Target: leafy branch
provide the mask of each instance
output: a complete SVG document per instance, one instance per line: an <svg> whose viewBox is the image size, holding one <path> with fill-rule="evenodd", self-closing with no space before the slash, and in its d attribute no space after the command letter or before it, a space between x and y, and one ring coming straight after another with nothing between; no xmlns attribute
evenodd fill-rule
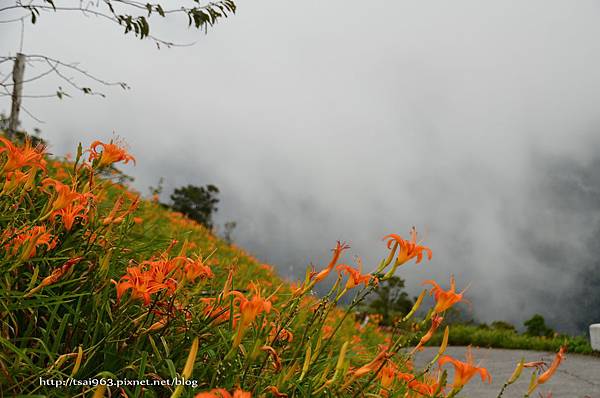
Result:
<svg viewBox="0 0 600 398"><path fill-rule="evenodd" d="M81 3L76 6L64 6L55 4L54 0L33 1L26 4L19 0L15 0L14 4L0 8L0 14L15 10L23 10L27 12L17 18L0 20L1 23L16 22L21 21L25 16L29 15L31 23L36 23L42 11L65 12L79 12L86 16L94 16L99 17L124 27L124 34L132 33L140 39L150 38L158 45L174 46L178 44L158 38L150 33L150 17L154 14L164 18L171 14L185 14L188 19L188 25L207 32L208 28L214 26L220 19L228 17L236 12L236 3L232 0L221 0L202 5L198 0L192 1L192 6L182 6L178 8L166 9L159 3L145 3L132 0L104 0L100 2L89 2L85 4Z"/></svg>

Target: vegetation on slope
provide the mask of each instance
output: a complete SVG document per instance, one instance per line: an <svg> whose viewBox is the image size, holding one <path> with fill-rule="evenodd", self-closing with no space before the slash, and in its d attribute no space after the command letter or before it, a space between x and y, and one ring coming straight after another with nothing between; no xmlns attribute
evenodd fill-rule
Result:
<svg viewBox="0 0 600 398"><path fill-rule="evenodd" d="M360 260L355 268L343 262L346 245L338 242L325 269L309 269L303 282L291 285L277 278L272 269L236 247L225 244L200 225L137 194L120 183L114 163L135 161L118 143L93 142L88 149L79 148L74 160L47 158L42 146L18 145L0 137L1 278L0 283L0 391L8 395L73 396L184 397L306 397L311 396L454 397L476 373L485 381L491 380L487 369L475 366L469 354L466 363L443 355L450 331L442 326L445 312L464 297L452 281L447 291L434 281L426 281L436 302L422 321L412 318L426 293L425 289L401 323L403 327L392 326L384 331L367 321L357 325L352 314L379 283L392 278L400 265L431 257L431 250L419 243L414 228L410 240L394 234L386 236L388 253L373 273L363 275ZM437 357L423 369L413 369L411 358L439 330L445 330ZM547 381L559 365L565 352L561 348L553 364L544 372L535 368L528 394ZM313 287L331 275L337 278L328 293L319 299L312 295ZM520 362L505 388L513 383L527 365ZM346 307L337 305L346 294L353 297ZM448 383L446 369L453 366L455 379Z"/></svg>

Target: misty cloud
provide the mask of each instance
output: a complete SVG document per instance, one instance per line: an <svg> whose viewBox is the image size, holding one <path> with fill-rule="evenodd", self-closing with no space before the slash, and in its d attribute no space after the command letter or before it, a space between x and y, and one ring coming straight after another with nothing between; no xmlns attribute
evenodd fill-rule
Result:
<svg viewBox="0 0 600 398"><path fill-rule="evenodd" d="M239 3L239 13L204 36L184 33L174 25L161 26L157 33L183 42L197 39L196 46L157 51L151 43L122 37L121 31L94 18L43 15L39 23L26 29L24 51L76 61L106 79L127 81L133 88L130 92L107 89L107 100L77 97L66 101L28 100L25 106L48 123L40 126L58 155L73 149L79 140L108 139L113 131L128 140L139 166L127 169L142 192L165 176L167 193L179 185L215 183L223 194L217 221L237 220L236 242L279 268L282 276L299 277L307 263L324 264L336 240L347 240L367 264L375 264L386 250L380 237L391 232L406 234L412 225L424 232L435 257L431 262L401 270L413 295L422 279L433 277L446 284L454 273L461 287L472 283L468 294L477 318L486 321L502 318L520 324L535 312L543 313L553 325L572 330L592 320L590 311L577 309L578 289L591 273L598 272L594 239L598 234L598 139L600 91L600 11L596 2L516 1L490 3L470 2L281 2L267 0ZM0 26L0 44L13 54L18 45L19 26ZM30 93L52 91L58 83L45 81L25 88ZM0 109L8 110L8 101L2 100ZM569 317L555 308L569 308ZM25 126L40 125L26 118Z"/></svg>

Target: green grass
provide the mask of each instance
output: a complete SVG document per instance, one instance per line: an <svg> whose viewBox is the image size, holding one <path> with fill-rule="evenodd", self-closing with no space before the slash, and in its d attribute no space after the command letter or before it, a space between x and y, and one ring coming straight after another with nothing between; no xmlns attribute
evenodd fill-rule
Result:
<svg viewBox="0 0 600 398"><path fill-rule="evenodd" d="M481 347L530 350L556 352L563 345L567 345L567 352L582 354L594 354L587 337L577 336L558 335L550 338L546 337L542 337L530 336L518 333L512 330L497 329L486 327L456 324L450 326L451 333L449 339L449 344L459 346L471 345ZM438 345L441 341L442 335L437 332L428 344L433 345Z"/></svg>

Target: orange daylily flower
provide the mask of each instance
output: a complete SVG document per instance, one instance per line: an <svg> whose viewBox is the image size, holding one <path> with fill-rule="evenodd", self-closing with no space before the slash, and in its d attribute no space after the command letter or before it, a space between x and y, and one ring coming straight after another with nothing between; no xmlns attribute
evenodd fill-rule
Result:
<svg viewBox="0 0 600 398"><path fill-rule="evenodd" d="M227 391L223 389L214 389L212 390L207 392L203 392L196 394L195 398L231 398L231 394Z"/></svg>
<svg viewBox="0 0 600 398"><path fill-rule="evenodd" d="M393 354L388 352L388 347L380 345L379 348L379 352L373 360L367 364L362 366L359 368L351 371L353 378L357 378L362 376L372 371L376 371L380 367L383 362L388 360Z"/></svg>
<svg viewBox="0 0 600 398"><path fill-rule="evenodd" d="M266 352L272 357L273 361L273 365L276 372L280 371L282 368L282 366L280 358L277 352L273 347L264 345L260 348L261 350Z"/></svg>
<svg viewBox="0 0 600 398"><path fill-rule="evenodd" d="M383 367L378 375L378 377L382 386L387 389L392 385L398 373L398 368L396 364L390 361L388 361L384 367Z"/></svg>
<svg viewBox="0 0 600 398"><path fill-rule="evenodd" d="M51 163L52 167L55 169L54 174L58 180L65 180L69 178L70 177L69 173L65 170L65 163L61 161L56 160Z"/></svg>
<svg viewBox="0 0 600 398"><path fill-rule="evenodd" d="M10 252L14 256L22 246L24 250L21 257L24 261L35 256L37 251L37 246L45 245L47 250L53 249L57 243L57 238L52 236L47 230L45 225L40 226L35 226L29 229L26 228L10 233L15 236L5 245L5 249ZM3 235L7 235L6 231Z"/></svg>
<svg viewBox="0 0 600 398"><path fill-rule="evenodd" d="M198 393L194 398L251 398L251 392L246 392L240 389L236 389L232 395L226 389L217 388L207 392Z"/></svg>
<svg viewBox="0 0 600 398"><path fill-rule="evenodd" d="M236 291L232 292L232 293L236 294L236 297L239 301L239 305L241 316L241 323L247 325L251 323L255 320L257 316L263 312L269 313L272 309L272 305L270 301L262 298L259 291L257 287L255 287L255 295L249 300L247 299Z"/></svg>
<svg viewBox="0 0 600 398"><path fill-rule="evenodd" d="M77 192L75 188L61 182L52 178L47 178L42 181L42 191L49 193L49 191L46 191L47 187L53 187L56 197L54 198L50 212L56 212L67 207L72 204L77 203L82 205L88 202L86 201L94 196L89 192L84 194Z"/></svg>
<svg viewBox="0 0 600 398"><path fill-rule="evenodd" d="M424 380L420 381L416 380L413 375L413 379L408 382L409 393L407 394L407 398L413 398L434 397L437 391L438 393L439 383L437 379L428 375L425 375Z"/></svg>
<svg viewBox="0 0 600 398"><path fill-rule="evenodd" d="M129 214L135 211L139 205L140 201L139 195L132 198L132 201L127 209L123 211L119 214L120 209L124 203L125 199L124 200L125 195L122 195L115 203L109 215L102 220L102 225L115 224L120 224L125 218Z"/></svg>
<svg viewBox="0 0 600 398"><path fill-rule="evenodd" d="M466 290L465 288L461 293L456 293L455 279L453 275L451 278L451 286L448 291L444 291L435 281L431 280L427 280L423 282L423 285L427 284L431 284L433 286L430 292L430 295L433 295L436 301L436 305L434 308L434 312L439 313L443 312L457 303L463 300L463 295Z"/></svg>
<svg viewBox="0 0 600 398"><path fill-rule="evenodd" d="M428 247L420 245L417 241L417 232L415 227L413 227L410 232L411 238L410 240L406 240L396 234L390 234L384 237L383 240L388 240L387 245L388 249L395 250L399 248L394 267L394 269L399 266L416 257L416 263L421 263L424 251L427 255L428 260L431 260L432 256L432 251Z"/></svg>
<svg viewBox="0 0 600 398"><path fill-rule="evenodd" d="M431 324L430 328L426 334L422 336L419 342L416 347L412 350L411 354L414 354L415 352L423 349L422 347L432 338L434 333L439 327L444 318L434 313L431 320Z"/></svg>
<svg viewBox="0 0 600 398"><path fill-rule="evenodd" d="M202 298L199 300L207 305L203 309L203 314L207 317L211 319L211 321L216 321L217 324L228 322L230 318L230 311L229 306L219 306L215 304L217 298ZM239 314L233 317L233 326L237 325L237 319L239 319Z"/></svg>
<svg viewBox="0 0 600 398"><path fill-rule="evenodd" d="M210 267L205 265L201 257L198 257L195 261L188 259L185 264L183 268L185 275L186 280L190 281L194 281L199 278L204 279L212 278L214 275Z"/></svg>
<svg viewBox="0 0 600 398"><path fill-rule="evenodd" d="M315 274L313 278L313 283L317 283L321 281L327 277L334 267L339 259L343 251L350 248L349 246L344 243L338 241L335 248L332 249L333 253L332 259L326 268L320 272Z"/></svg>
<svg viewBox="0 0 600 398"><path fill-rule="evenodd" d="M329 326L330 325L325 325L322 329L322 334L324 339L328 339L332 337L333 331L333 327Z"/></svg>
<svg viewBox="0 0 600 398"><path fill-rule="evenodd" d="M177 287L178 282L176 278L180 264L180 257L176 257L172 259L162 259L151 261L143 261L140 265L145 271L145 278L152 283L159 285L164 285L170 294L174 293Z"/></svg>
<svg viewBox="0 0 600 398"><path fill-rule="evenodd" d="M155 293L168 288L167 284L161 282L157 282L150 277L147 272L141 269L141 265L134 267L128 267L126 275L122 277L118 283L113 281L116 285L117 295L117 300L120 300L122 296L127 290L131 290L131 297L135 299L141 299L145 305L149 305L151 301L151 295Z"/></svg>
<svg viewBox="0 0 600 398"><path fill-rule="evenodd" d="M406 383L409 389L404 398L428 397L432 397L437 390L438 384L433 378L427 378L423 381L416 380L416 376L410 373L402 372L400 371L395 363L388 361L381 370L377 377L381 379L380 380L382 387L379 394L386 398L389 394L390 388L396 379ZM415 394L416 391L419 395Z"/></svg>
<svg viewBox="0 0 600 398"><path fill-rule="evenodd" d="M143 300L146 305L150 304L152 294L162 291L166 291L171 296L177 288L179 282L186 280L192 282L199 278L209 278L213 276L212 270L207 266L203 264L201 259L193 260L189 258L180 256L169 259L165 257L170 248L157 260L151 260L145 261L134 267L128 267L126 275L121 278L119 282L115 282L117 290L117 296L118 300L127 290L132 290L132 297Z"/></svg>
<svg viewBox="0 0 600 398"><path fill-rule="evenodd" d="M409 382L413 380L415 380L415 376L413 374L404 372L399 372L399 370L396 374L397 379L400 380L407 382Z"/></svg>
<svg viewBox="0 0 600 398"><path fill-rule="evenodd" d="M237 389L234 393L232 398L251 398L251 394L250 392L246 392L240 389Z"/></svg>
<svg viewBox="0 0 600 398"><path fill-rule="evenodd" d="M8 139L0 137L0 141L3 145L0 149L0 153L7 153L7 160L1 168L2 172L10 172L20 168L28 166L34 168L46 169L46 162L44 158L44 146L39 145L35 148L32 147L31 140L27 139L23 147L21 148L15 145Z"/></svg>
<svg viewBox="0 0 600 398"><path fill-rule="evenodd" d="M239 303L239 311L241 315L240 318L238 330L234 339L233 346L238 347L247 329L250 325L261 313L269 313L272 309L272 305L271 301L262 298L258 286L252 282L252 287L255 293L253 297L249 300L241 293L237 291L233 291L231 292L235 297L234 301Z"/></svg>
<svg viewBox="0 0 600 398"><path fill-rule="evenodd" d="M339 274L345 273L348 274L348 280L345 287L346 290L350 290L361 283L363 283L365 287L368 285L373 275L367 274L362 274L362 263L359 263L359 268L357 269L351 267L345 264L339 264L336 268Z"/></svg>
<svg viewBox="0 0 600 398"><path fill-rule="evenodd" d="M38 170L35 166L34 168L30 168L26 173L20 170L16 170L6 173L5 181L0 195L9 194L22 185L24 185L26 190L33 188L35 176Z"/></svg>
<svg viewBox="0 0 600 398"><path fill-rule="evenodd" d="M554 374L558 368L561 363L565 358L566 346L561 346L554 359L552 363L546 371L540 375L532 385L528 392L529 395L536 389L538 385L543 384L549 380Z"/></svg>
<svg viewBox="0 0 600 398"><path fill-rule="evenodd" d="M266 271L273 271L273 267L271 265L267 264L260 264L259 267L260 268Z"/></svg>
<svg viewBox="0 0 600 398"><path fill-rule="evenodd" d="M289 343L293 342L293 337L294 337L292 332L284 328L278 330L277 326L273 323L271 323L270 340L273 344L276 341L285 341Z"/></svg>
<svg viewBox="0 0 600 398"><path fill-rule="evenodd" d="M450 363L454 366L455 372L453 387L455 389L460 389L469 382L472 377L477 373L480 374L482 381L491 383L491 376L486 368L475 366L470 346L468 346L466 356L467 362L462 362L446 355L439 359L438 363L441 368L445 363Z"/></svg>
<svg viewBox="0 0 600 398"><path fill-rule="evenodd" d="M135 162L135 158L129 154L127 152L124 148L113 142L108 143L104 143L100 141L94 141L88 150L89 154L89 162L99 158L98 167L102 167L114 163L123 161L126 165L130 161ZM103 151L98 151L99 146Z"/></svg>
<svg viewBox="0 0 600 398"><path fill-rule="evenodd" d="M66 230L69 231L71 230L74 224L76 219L87 220L87 213L89 209L86 206L79 204L72 203L61 209L54 212L53 215L60 217Z"/></svg>

